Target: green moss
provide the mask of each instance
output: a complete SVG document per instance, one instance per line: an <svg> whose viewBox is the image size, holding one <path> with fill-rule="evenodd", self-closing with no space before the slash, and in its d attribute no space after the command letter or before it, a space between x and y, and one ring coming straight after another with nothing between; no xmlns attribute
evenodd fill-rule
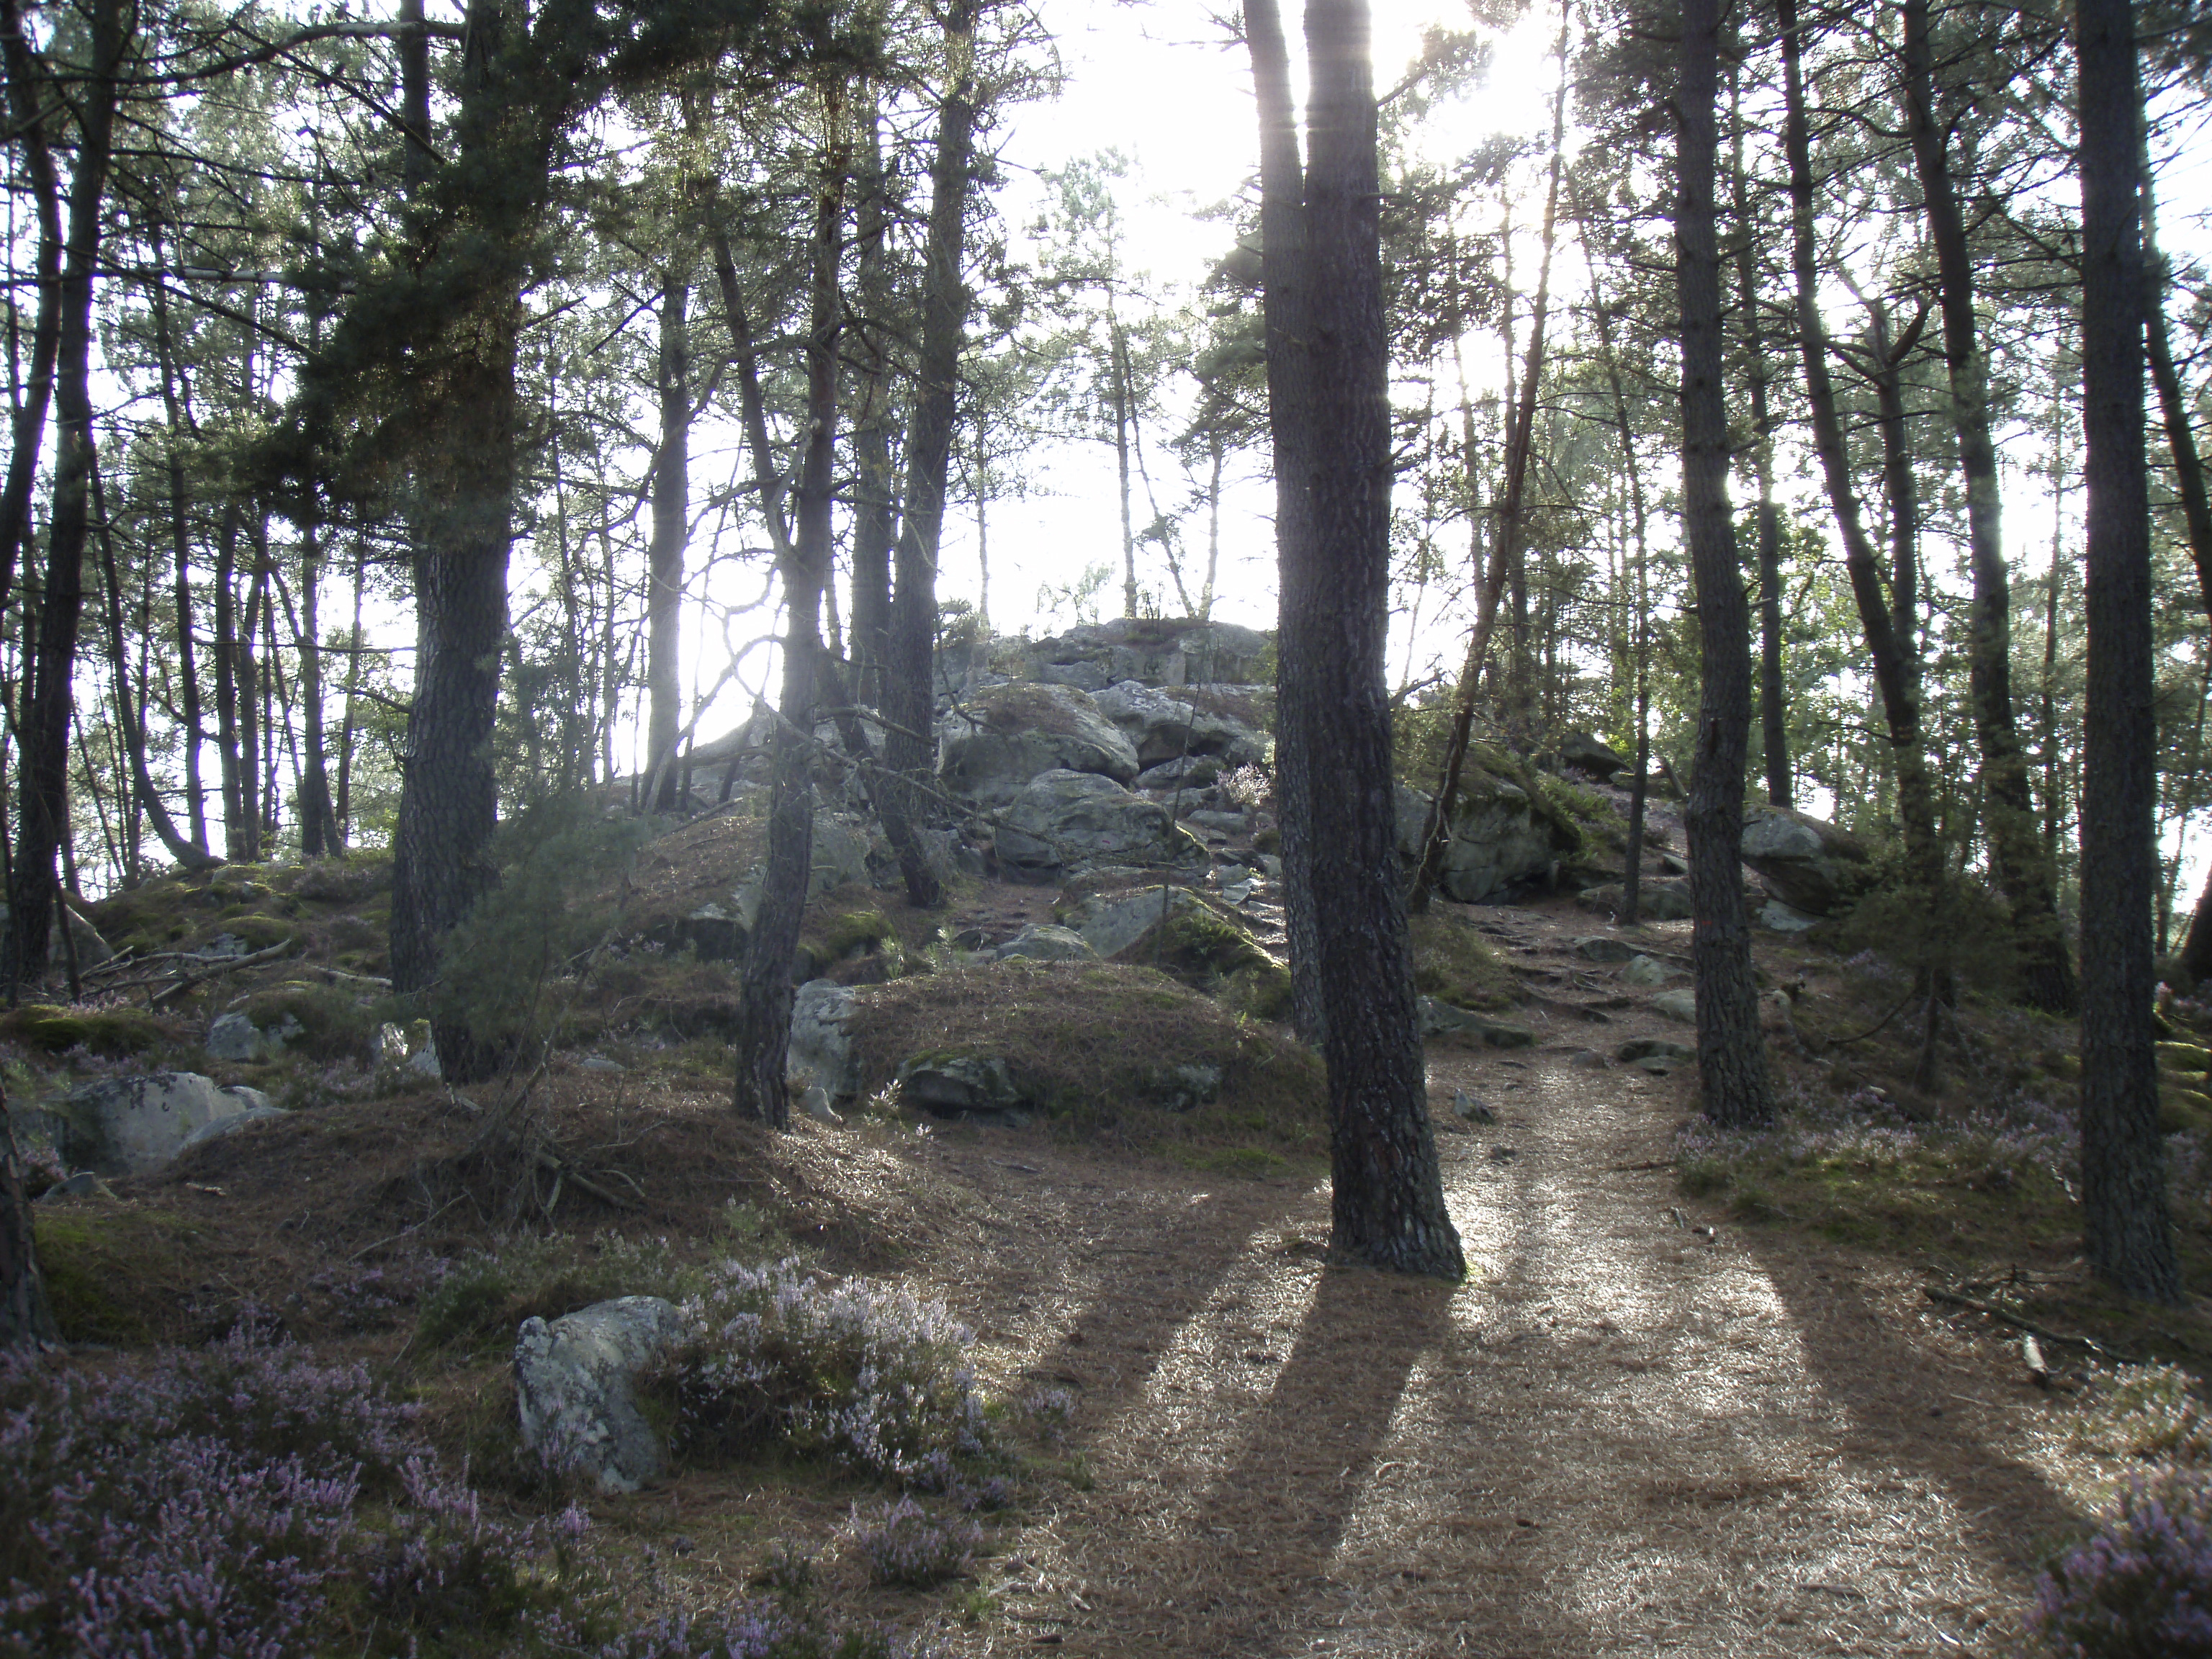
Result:
<svg viewBox="0 0 2212 1659"><path fill-rule="evenodd" d="M1474 924L1460 917L1433 910L1409 919L1409 933L1418 989L1442 1001L1470 1010L1493 1011L1510 1006L1515 1000L1516 981L1510 969L1482 938Z"/></svg>
<svg viewBox="0 0 2212 1659"><path fill-rule="evenodd" d="M2169 1082L2162 1085L2160 1091L2159 1125L2161 1133L2169 1134L2184 1132L2212 1133L2212 1096L2196 1091L2182 1088Z"/></svg>
<svg viewBox="0 0 2212 1659"><path fill-rule="evenodd" d="M0 1037L50 1054L58 1054L82 1046L100 1055L112 1058L149 1053L168 1039L161 1024L143 1011L126 1007L82 1012L45 1005L27 1005L0 1016Z"/></svg>
<svg viewBox="0 0 2212 1659"><path fill-rule="evenodd" d="M301 1029L286 1044L289 1051L325 1062L345 1058L365 1059L380 1016L375 1006L363 1007L353 994L338 988L305 981L293 981L252 994L239 1010L265 1033L283 1028L288 1018Z"/></svg>
<svg viewBox="0 0 2212 1659"><path fill-rule="evenodd" d="M113 1209L52 1211L42 1206L33 1216L36 1246L49 1297L63 1336L68 1341L134 1346L173 1333L168 1330L189 1288L184 1279L185 1250L195 1230L168 1212Z"/></svg>
<svg viewBox="0 0 2212 1659"><path fill-rule="evenodd" d="M2159 1065L2162 1070L2188 1073L2203 1073L2212 1069L2212 1053L2202 1047L2180 1042L2160 1042L2155 1045Z"/></svg>

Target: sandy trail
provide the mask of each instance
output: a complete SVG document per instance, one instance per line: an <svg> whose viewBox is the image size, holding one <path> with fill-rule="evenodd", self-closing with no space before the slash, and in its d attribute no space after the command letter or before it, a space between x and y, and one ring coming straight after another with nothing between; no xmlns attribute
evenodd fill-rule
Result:
<svg viewBox="0 0 2212 1659"><path fill-rule="evenodd" d="M1796 1237L1737 1229L1675 1197L1663 1160L1682 1111L1677 1080L1571 1063L1577 1043L1684 1032L1637 1012L1534 1052L1432 1054L1433 1098L1462 1087L1495 1107L1498 1123L1440 1137L1449 1196L1474 1271L1459 1289L1321 1266L1326 1192L1115 1169L999 1131L921 1153L920 1167L967 1188L973 1241L953 1297L981 1318L986 1349L1006 1373L1073 1387L1091 1489L1050 1488L988 1576L1002 1615L951 1636L957 1651L1207 1655L1938 1654L1997 1650L2046 1545L2074 1516L2029 1462L2029 1391L1993 1346L1931 1319L1910 1274L1866 1271ZM1529 955L1551 955L1569 918L1528 918Z"/></svg>

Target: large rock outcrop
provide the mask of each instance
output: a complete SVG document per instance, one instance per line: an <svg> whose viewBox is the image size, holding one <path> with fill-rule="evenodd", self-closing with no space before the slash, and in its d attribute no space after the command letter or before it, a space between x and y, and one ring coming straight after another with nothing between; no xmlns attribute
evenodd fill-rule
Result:
<svg viewBox="0 0 2212 1659"><path fill-rule="evenodd" d="M1463 774L1438 884L1447 896L1462 902L1480 902L1518 884L1551 881L1562 855L1576 851L1579 842L1549 815L1537 811L1527 793L1517 785L1470 764ZM1409 863L1419 859L1431 798L1421 791L1401 786L1397 797L1397 850Z"/></svg>
<svg viewBox="0 0 2212 1659"><path fill-rule="evenodd" d="M1036 680L1097 691L1122 680L1134 680L1153 686L1210 683L1257 684L1268 678L1269 635L1235 625L1186 619L1124 618L1070 629L1065 635L1026 644L1017 665Z"/></svg>
<svg viewBox="0 0 2212 1659"><path fill-rule="evenodd" d="M1140 769L1136 749L1119 728L1105 718L1087 691L1057 684L1006 684L980 690L939 723L941 776L949 789L988 809L1006 805L1041 774L1056 770L1101 776L1120 785L1131 782Z"/></svg>
<svg viewBox="0 0 2212 1659"><path fill-rule="evenodd" d="M1053 884L1086 866L1110 864L1154 867L1205 864L1206 848L1175 823L1166 808L1133 794L1108 775L1054 769L1034 777L1003 811L994 843L1001 874L1009 879L1036 884Z"/></svg>
<svg viewBox="0 0 2212 1659"><path fill-rule="evenodd" d="M1833 915L1861 893L1872 875L1868 848L1848 831L1808 814L1771 805L1747 810L1741 845L1742 861L1761 877L1783 903L1807 915L1820 917Z"/></svg>
<svg viewBox="0 0 2212 1659"><path fill-rule="evenodd" d="M1260 732L1228 710L1249 702L1249 692L1259 689L1192 687L1183 697L1128 679L1095 693L1095 705L1133 742L1141 767L1151 769L1188 756L1212 757L1227 768L1257 763L1267 753L1267 740Z"/></svg>

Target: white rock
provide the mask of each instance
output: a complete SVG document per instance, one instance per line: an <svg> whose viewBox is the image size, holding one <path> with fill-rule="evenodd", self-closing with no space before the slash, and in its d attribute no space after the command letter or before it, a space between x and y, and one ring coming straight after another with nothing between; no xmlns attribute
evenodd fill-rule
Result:
<svg viewBox="0 0 2212 1659"><path fill-rule="evenodd" d="M635 1295L605 1302L550 1322L533 1316L520 1326L514 1355L522 1443L556 1467L588 1474L604 1493L632 1492L665 1468L665 1450L637 1404L635 1380L681 1339L685 1327L675 1306L660 1297Z"/></svg>
<svg viewBox="0 0 2212 1659"><path fill-rule="evenodd" d="M56 1126L56 1150L67 1169L89 1169L106 1177L137 1175L161 1168L176 1157L196 1130L270 1103L261 1091L241 1086L222 1087L198 1073L167 1072L100 1083L75 1091L47 1109Z"/></svg>

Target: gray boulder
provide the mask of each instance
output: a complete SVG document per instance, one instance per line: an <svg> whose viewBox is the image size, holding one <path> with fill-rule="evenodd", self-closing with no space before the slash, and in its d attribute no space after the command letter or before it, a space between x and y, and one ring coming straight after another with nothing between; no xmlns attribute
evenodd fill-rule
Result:
<svg viewBox="0 0 2212 1659"><path fill-rule="evenodd" d="M1601 781L1607 780L1630 764L1627 760L1588 732L1573 732L1567 734L1558 745L1560 763L1583 772Z"/></svg>
<svg viewBox="0 0 2212 1659"><path fill-rule="evenodd" d="M1100 775L1121 785L1133 781L1140 769L1136 750L1120 729L1105 719L1090 696L1070 686L1045 684L1010 684L983 690L940 721L940 773L947 788L986 807L1000 807L1012 800L1039 775L1057 770Z"/></svg>
<svg viewBox="0 0 2212 1659"><path fill-rule="evenodd" d="M1091 864L1114 863L1142 866L1201 865L1207 860L1204 848L1175 824L1164 807L1132 793L1106 775L1054 769L1033 778L1004 810L994 842L1002 874L1016 881L1043 884Z"/></svg>
<svg viewBox="0 0 2212 1659"><path fill-rule="evenodd" d="M1534 812L1527 793L1518 786L1470 764L1464 773L1439 879L1440 889L1450 898L1463 902L1480 902L1518 883L1552 880L1562 854L1574 849L1550 820ZM1401 786L1396 799L1398 851L1409 865L1419 859L1431 797L1423 792Z"/></svg>
<svg viewBox="0 0 2212 1659"><path fill-rule="evenodd" d="M1687 988L1662 992L1650 999L1650 1006L1656 1012L1668 1018L1686 1024L1694 1024L1696 1019L1696 1004L1694 992Z"/></svg>
<svg viewBox="0 0 2212 1659"><path fill-rule="evenodd" d="M1785 905L1808 916L1826 917L1858 896L1872 876L1868 848L1847 831L1808 814L1771 806L1759 806L1747 810L1741 845L1742 861L1757 872Z"/></svg>
<svg viewBox="0 0 2212 1659"><path fill-rule="evenodd" d="M871 879L870 860L872 841L865 821L849 815L818 812L814 815L811 849L810 896L817 896L835 888L849 884L867 884Z"/></svg>
<svg viewBox="0 0 2212 1659"><path fill-rule="evenodd" d="M1644 878L1639 885L1639 920L1643 921L1665 921L1690 919L1692 914L1687 880L1668 878ZM1618 882L1584 890L1577 895L1576 903L1582 908L1617 916L1625 903L1624 887Z"/></svg>
<svg viewBox="0 0 2212 1659"><path fill-rule="evenodd" d="M939 1116L956 1116L964 1113L1007 1113L1024 1103L1005 1060L994 1056L925 1054L913 1057L902 1065L897 1074L904 1100Z"/></svg>
<svg viewBox="0 0 2212 1659"><path fill-rule="evenodd" d="M1770 900L1758 909L1753 919L1756 925L1769 931L1788 934L1802 933L1818 925L1820 918L1802 913L1778 899Z"/></svg>
<svg viewBox="0 0 2212 1659"><path fill-rule="evenodd" d="M853 1052L848 1024L856 1006L855 992L828 980L813 980L800 986L795 993L787 1056L787 1074L795 1079L803 1076L812 1085L822 1087L832 1100L849 1098L859 1095L863 1083L859 1063Z"/></svg>
<svg viewBox="0 0 2212 1659"><path fill-rule="evenodd" d="M1181 685L1194 683L1255 684L1269 678L1269 635L1234 625L1185 619L1120 619L1070 629L1065 635L1030 643L1024 653L1025 672L1036 680L1097 690L1126 679L1150 685Z"/></svg>
<svg viewBox="0 0 2212 1659"><path fill-rule="evenodd" d="M998 947L994 954L1000 961L1018 958L1048 962L1097 960L1097 953L1081 933L1065 927L1048 924L1033 924L1024 927L1013 939Z"/></svg>
<svg viewBox="0 0 2212 1659"><path fill-rule="evenodd" d="M1662 986L1675 976L1674 971L1649 955L1638 955L1630 961L1623 970L1621 979L1625 984L1641 988L1649 988Z"/></svg>
<svg viewBox="0 0 2212 1659"><path fill-rule="evenodd" d="M1626 963L1638 955L1633 947L1623 940L1609 936L1592 936L1575 939L1572 947L1575 954L1590 962L1602 963Z"/></svg>
<svg viewBox="0 0 2212 1659"><path fill-rule="evenodd" d="M1102 893L1084 900L1066 910L1064 919L1100 957L1111 957L1143 938L1167 915L1203 909L1203 902L1182 888L1153 886L1134 892Z"/></svg>
<svg viewBox="0 0 2212 1659"><path fill-rule="evenodd" d="M271 1105L252 1105L228 1116L216 1118L186 1135L179 1149L180 1152L214 1140L225 1138L252 1123L283 1119L291 1115L288 1111Z"/></svg>
<svg viewBox="0 0 2212 1659"><path fill-rule="evenodd" d="M1265 757L1267 739L1249 725L1221 710L1221 695L1206 688L1194 688L1182 698L1128 679L1103 689L1094 696L1098 709L1132 740L1142 767L1152 768L1188 756L1212 757L1229 768L1256 763Z"/></svg>
<svg viewBox="0 0 2212 1659"><path fill-rule="evenodd" d="M601 1303L550 1322L532 1316L520 1327L514 1358L522 1443L556 1467L591 1476L603 1493L633 1492L665 1468L665 1449L638 1405L635 1381L684 1337L685 1326L676 1307L659 1297L631 1296Z"/></svg>
<svg viewBox="0 0 2212 1659"><path fill-rule="evenodd" d="M1615 1058L1624 1063L1633 1063L1650 1059L1668 1060L1680 1062L1694 1061L1696 1056L1694 1048L1667 1039L1656 1038L1640 1038L1624 1042L1615 1051Z"/></svg>
<svg viewBox="0 0 2212 1659"><path fill-rule="evenodd" d="M203 1046L210 1058L233 1062L249 1062L259 1060L266 1049L262 1034L243 1013L230 1012L219 1015L211 1024Z"/></svg>
<svg viewBox="0 0 2212 1659"><path fill-rule="evenodd" d="M166 1072L103 1082L74 1091L48 1109L56 1152L65 1169L88 1169L109 1178L142 1174L163 1167L179 1154L196 1130L270 1103L261 1091L243 1086L219 1086L204 1076L189 1073Z"/></svg>
<svg viewBox="0 0 2212 1659"><path fill-rule="evenodd" d="M1171 759L1147 768L1134 781L1135 788L1150 789L1198 791L1213 785L1222 775L1223 763L1217 756L1194 755Z"/></svg>
<svg viewBox="0 0 2212 1659"><path fill-rule="evenodd" d="M1477 1038L1488 1046L1502 1048L1532 1047L1535 1040L1534 1034L1524 1028L1499 1023L1425 994L1420 1000L1420 1024L1424 1036L1454 1035Z"/></svg>

